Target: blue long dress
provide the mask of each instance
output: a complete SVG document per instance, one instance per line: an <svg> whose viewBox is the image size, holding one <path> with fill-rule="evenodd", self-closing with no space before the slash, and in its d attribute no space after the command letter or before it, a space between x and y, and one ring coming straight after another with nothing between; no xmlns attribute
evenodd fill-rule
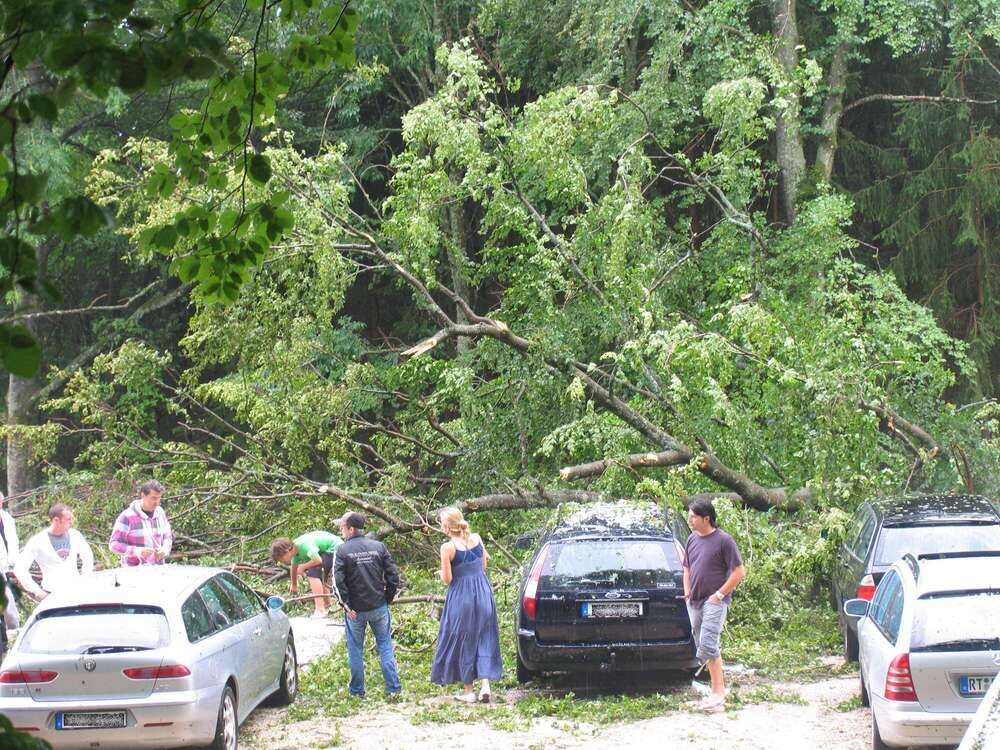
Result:
<svg viewBox="0 0 1000 750"><path fill-rule="evenodd" d="M493 591L485 572L483 561L484 549L480 543L470 550L456 550L452 563L452 581L449 586L441 619L435 656L431 671L431 682L442 685L457 683L469 684L478 679L499 679L502 672L498 626Z"/></svg>

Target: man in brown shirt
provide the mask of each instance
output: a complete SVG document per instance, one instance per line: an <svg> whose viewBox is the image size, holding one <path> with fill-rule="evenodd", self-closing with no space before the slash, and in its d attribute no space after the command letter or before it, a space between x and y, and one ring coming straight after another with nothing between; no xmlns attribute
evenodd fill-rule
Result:
<svg viewBox="0 0 1000 750"><path fill-rule="evenodd" d="M732 536L717 528L716 510L710 500L695 500L689 506L688 523L694 533L688 539L683 566L683 582L698 658L707 665L711 679L711 692L698 706L704 710L714 712L723 710L725 705L725 689L720 644L721 635L733 591L745 577L743 562Z"/></svg>

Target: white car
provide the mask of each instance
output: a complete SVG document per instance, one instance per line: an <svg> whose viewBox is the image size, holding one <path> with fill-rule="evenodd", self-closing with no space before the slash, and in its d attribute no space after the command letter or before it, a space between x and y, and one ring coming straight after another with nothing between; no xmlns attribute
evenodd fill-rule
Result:
<svg viewBox="0 0 1000 750"><path fill-rule="evenodd" d="M1000 750L1000 679L994 679L993 683L981 702L957 750ZM1000 662L1000 651L996 657Z"/></svg>
<svg viewBox="0 0 1000 750"><path fill-rule="evenodd" d="M237 750L238 726L269 695L286 704L294 700L297 686L297 662L289 619L280 609L283 600L275 596L265 601L230 572L206 567L163 565L106 570L83 578L73 590L58 591L45 598L24 625L0 672L0 711L19 729L47 741L58 750L81 748L161 748L209 746L214 750Z"/></svg>
<svg viewBox="0 0 1000 750"><path fill-rule="evenodd" d="M862 704L872 706L872 750L905 746L957 744L1000 667L1000 551L992 552L961 552L902 557L883 577L871 602L856 598L845 603L845 613L862 619L858 623Z"/></svg>

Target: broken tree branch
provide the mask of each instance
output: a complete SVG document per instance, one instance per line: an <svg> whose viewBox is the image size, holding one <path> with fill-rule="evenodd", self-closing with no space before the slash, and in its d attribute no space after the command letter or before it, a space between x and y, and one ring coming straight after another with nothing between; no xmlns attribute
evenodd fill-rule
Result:
<svg viewBox="0 0 1000 750"><path fill-rule="evenodd" d="M487 511L529 509L554 506L564 502L596 502L606 498L600 493L580 490L549 490L542 488L532 491L523 491L516 487L514 492L491 494L468 499L454 504L465 514ZM369 534L378 540L395 533L410 533L416 531L432 532L436 530L435 520L444 506L431 508L423 512L413 509L416 519L409 521L398 517L370 501L371 495L365 492L363 497L331 485L323 484L315 488L317 492L336 497L385 521L387 525Z"/></svg>
<svg viewBox="0 0 1000 750"><path fill-rule="evenodd" d="M560 479L564 481L571 481L576 479L600 475L613 466L618 465L633 468L646 468L683 465L689 463L692 458L689 454L679 451L665 451L661 452L650 452L631 454L620 459L608 458L597 461L562 468L559 473Z"/></svg>
<svg viewBox="0 0 1000 750"><path fill-rule="evenodd" d="M885 101L893 103L938 103L956 104L995 105L1000 103L1000 99L988 100L979 100L961 97L917 95L874 94L854 101L844 107L841 113L845 113L853 109L875 101Z"/></svg>

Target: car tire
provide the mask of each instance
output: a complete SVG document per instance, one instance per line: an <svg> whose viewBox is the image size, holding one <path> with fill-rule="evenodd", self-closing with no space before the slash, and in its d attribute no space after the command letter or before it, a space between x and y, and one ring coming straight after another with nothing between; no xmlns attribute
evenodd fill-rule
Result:
<svg viewBox="0 0 1000 750"><path fill-rule="evenodd" d="M223 691L219 709L215 736L207 750L238 750L238 721L236 696L231 686L227 684Z"/></svg>
<svg viewBox="0 0 1000 750"><path fill-rule="evenodd" d="M878 727L874 712L872 712L871 721L872 730L871 732L872 740L871 742L872 750L889 750L889 746L882 740Z"/></svg>
<svg viewBox="0 0 1000 750"><path fill-rule="evenodd" d="M534 679L537 673L529 669L523 662L519 653L516 656L516 678L519 683L526 683Z"/></svg>
<svg viewBox="0 0 1000 750"><path fill-rule="evenodd" d="M860 702L863 707L870 707L870 696L864 679L863 670L859 668L860 698Z"/></svg>
<svg viewBox="0 0 1000 750"><path fill-rule="evenodd" d="M290 633L287 641L282 666L278 689L272 694L269 704L276 706L286 706L293 703L297 695L298 686L297 667L297 655L293 639Z"/></svg>
<svg viewBox="0 0 1000 750"><path fill-rule="evenodd" d="M859 643L856 635L850 629L847 623L843 622L843 649L844 657L847 662L857 662L859 658Z"/></svg>

